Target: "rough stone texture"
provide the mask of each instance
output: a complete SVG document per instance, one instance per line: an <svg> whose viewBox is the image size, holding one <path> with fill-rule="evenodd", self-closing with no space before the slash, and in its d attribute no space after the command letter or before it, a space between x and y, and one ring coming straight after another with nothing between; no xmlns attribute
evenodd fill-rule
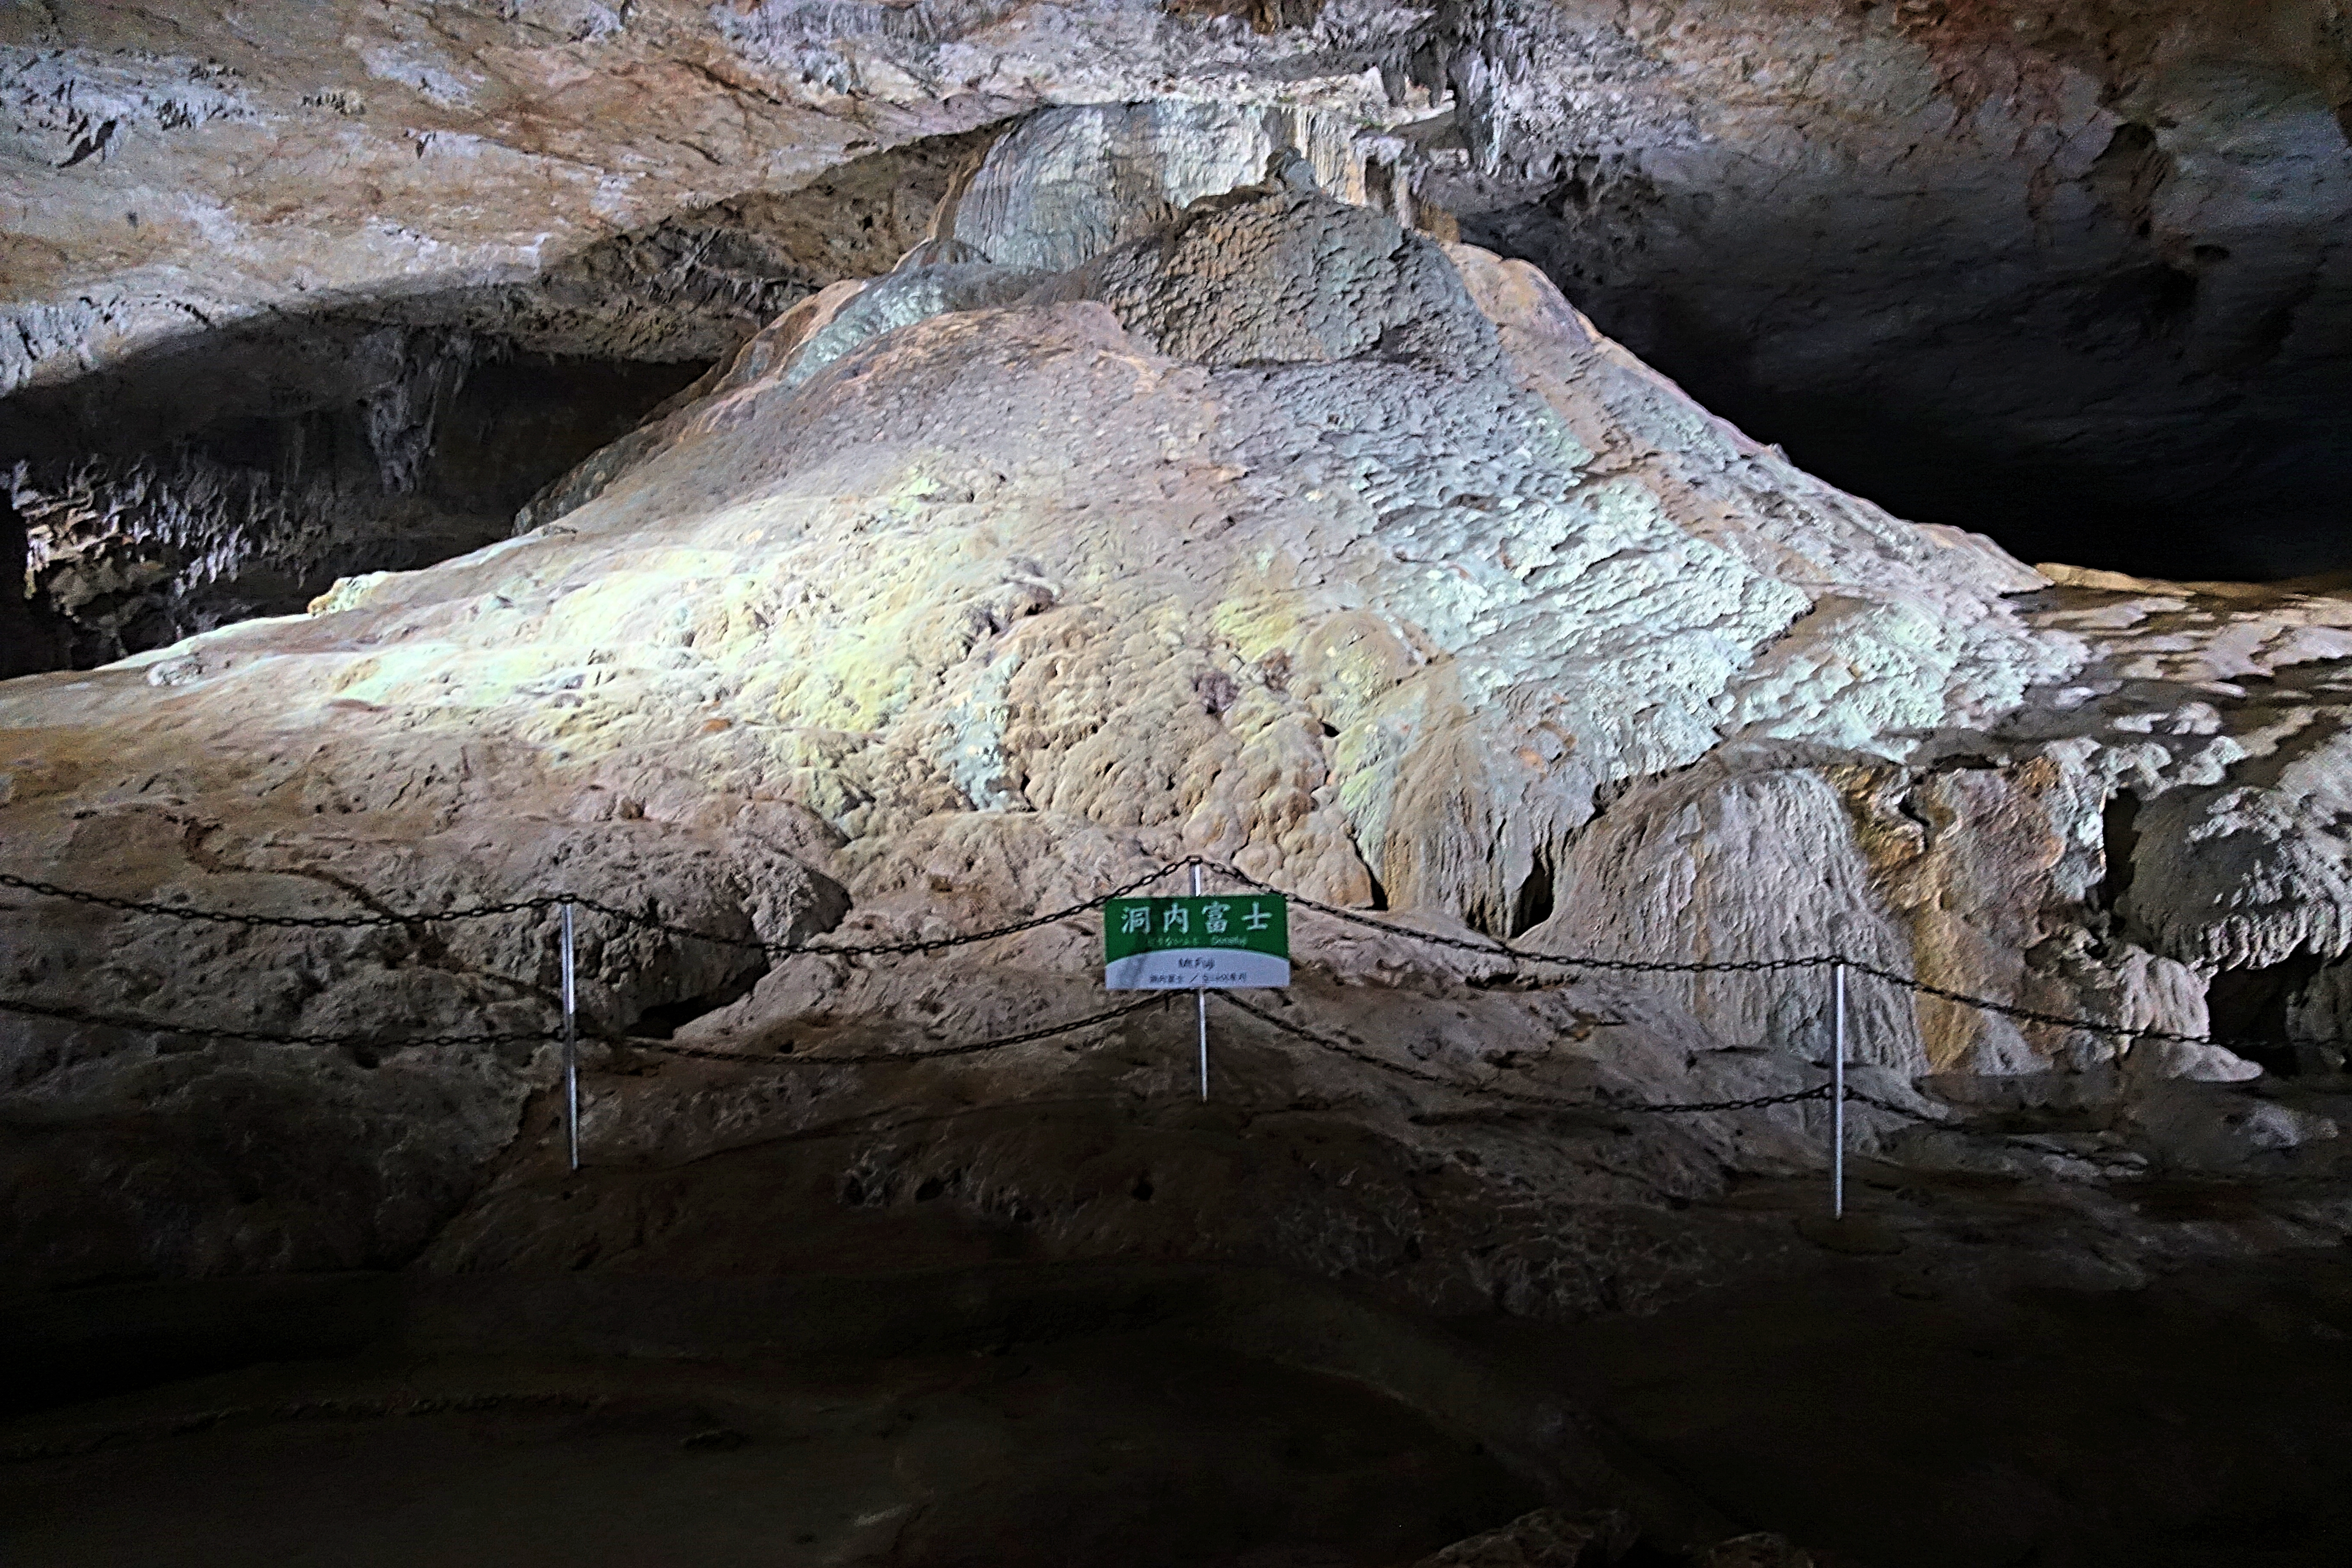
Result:
<svg viewBox="0 0 2352 1568"><path fill-rule="evenodd" d="M1003 139L940 218L941 232L996 264L1061 273L1123 243L1166 230L1192 202L1254 183L1264 175L1274 155L1292 142L1264 109L1223 102L1165 101L1047 109L1025 120Z"/></svg>
<svg viewBox="0 0 2352 1568"><path fill-rule="evenodd" d="M1635 1532L1625 1516L1615 1513L1572 1515L1554 1508L1530 1512L1503 1527L1465 1539L1422 1561L1415 1568L1601 1568L1618 1560L1633 1544Z"/></svg>
<svg viewBox="0 0 2352 1568"><path fill-rule="evenodd" d="M770 226L684 217L800 192L860 154L974 128L1048 101L1113 102L1168 95L1351 113L1377 109L1381 93L1358 60L1394 13L1329 14L1330 35L1263 38L1223 18L1173 22L1153 5L708 5L698 0L637 0L629 5L378 4L121 8L55 0L0 17L8 72L11 321L0 387L56 382L150 344L262 312L503 285L556 272L623 237Z"/></svg>
<svg viewBox="0 0 2352 1568"><path fill-rule="evenodd" d="M1701 1553L1696 1561L1699 1568L1815 1568L1816 1558L1782 1536L1768 1532L1747 1534L1719 1542Z"/></svg>
<svg viewBox="0 0 2352 1568"><path fill-rule="evenodd" d="M598 244L529 281L418 292L202 335L55 387L35 387L0 404L0 462L14 462L13 502L26 524L36 600L72 628L74 662L90 665L246 616L296 611L341 574L427 564L500 537L530 492L613 439L795 300L847 275L884 271L924 233L951 175L980 153L982 136L936 138L858 160L789 195L751 195Z"/></svg>
<svg viewBox="0 0 2352 1568"><path fill-rule="evenodd" d="M400 326L351 322L304 330L301 353L268 334L200 365L160 364L142 373L151 395L84 383L74 389L88 410L62 422L20 408L16 434L46 426L58 439L16 448L70 455L18 461L9 483L27 535L26 572L39 613L66 627L70 662L87 666L254 616L292 612L353 569L404 569L434 563L506 534L513 508L549 473L629 428L647 405L692 378L694 366L615 363L518 354L494 342ZM208 394L257 362L278 366L218 398ZM160 450L141 451L131 443L161 436Z"/></svg>
<svg viewBox="0 0 2352 1568"><path fill-rule="evenodd" d="M568 889L726 936L930 937L1068 904L1190 852L1424 930L1650 960L1786 958L1830 950L2023 1005L2195 1034L2237 975L2315 962L2279 1000L2300 1019L2342 996L2330 773L2293 764L2334 731L2341 598L2050 578L1958 530L1914 527L1813 479L1706 411L1590 326L1538 271L1323 195L1278 157L1265 175L1044 283L936 235L882 282L839 281L780 316L649 426L557 488L530 531L431 569L347 578L302 616L243 623L97 671L0 687L0 819L13 870L117 892L295 914L373 899L404 911ZM1820 1082L1829 995L1817 972L1527 986L1496 960L1302 919L1302 984L1277 1006L1340 1052L1225 1014L1219 1102L1193 1111L1180 1020L1152 1012L1072 1038L926 1064L823 1063L1025 1030L1099 1008L1091 931L1066 921L946 958L748 962L739 951L592 923L585 950L593 1154L647 1173L580 1205L521 1179L547 1132L548 1050L399 1043L418 1034L534 1028L548 1016L548 915L348 934L171 925L12 901L0 969L10 995L141 1015L369 1036L355 1054L11 1020L4 1040L17 1283L278 1267L775 1268L800 1206L926 1204L1021 1226L1035 1257L1272 1258L1443 1309L1573 1314L1658 1300L1706 1268L1654 1204L1819 1161L1816 1110L1648 1118L1535 1109L1512 1094L1738 1099ZM1856 982L1857 1141L1926 1167L2106 1181L2147 1170L2321 1174L2336 1112L2290 1100L2221 1051L2117 1055L2114 1037L1958 1009ZM2053 1142L1960 1125L1983 1111L2065 1105L2102 1122ZM629 1035L751 1056L758 1068L648 1053ZM260 1148L283 1162L263 1192L247 1176Z"/></svg>
<svg viewBox="0 0 2352 1568"><path fill-rule="evenodd" d="M1044 280L1045 274L986 265L948 263L917 268L893 274L870 284L840 307L823 326L811 332L776 384L783 389L796 387L865 342L897 329L945 313L994 308L1015 303Z"/></svg>
<svg viewBox="0 0 2352 1568"><path fill-rule="evenodd" d="M1454 126L1423 135L1436 167L1423 195L1458 211L1476 242L1539 261L1613 337L1684 380L1702 399L1838 481L1913 517L1966 523L2032 559L2086 560L2187 576L2272 576L2347 565L2342 527L2352 369L2352 16L2337 3L2017 4L2015 0L1924 0L1900 5L1683 0L1529 5L1481 0L1441 8L1423 76L1455 87Z"/></svg>
<svg viewBox="0 0 2352 1568"><path fill-rule="evenodd" d="M1087 268L1073 286L1109 305L1122 325L1170 356L1217 368L1322 363L1375 359L1465 377L1491 373L1498 363L1493 328L1469 300L1438 247L1374 211L1332 202L1317 191L1279 188L1223 205L1204 202L1169 231L1101 257Z"/></svg>
<svg viewBox="0 0 2352 1568"><path fill-rule="evenodd" d="M971 182L944 227L992 261L1060 269L1297 151L1330 194L1390 210L1450 239L1456 209L1481 244L1538 259L1607 330L1811 465L1904 512L1988 531L2028 558L2258 575L2337 563L2352 327L2352 154L2339 123L2352 93L2352 27L2339 0L2151 4L1670 0L1220 6L1110 0L1075 4L369 3L108 5L52 0L0 16L0 450L31 530L40 616L66 616L64 654L84 665L247 615L290 611L334 574L419 564L491 538L502 514L676 388L611 384L615 367L714 363L807 291L887 269L972 153L1023 110L1020 149ZM404 476L449 436L431 416L484 364L515 353L549 356L542 384L569 384L574 418L506 421L513 492L478 508L416 495ZM108 416L142 380L163 418ZM360 472L365 442L401 451Z"/></svg>
<svg viewBox="0 0 2352 1568"><path fill-rule="evenodd" d="M1370 360L1223 373L1156 356L1096 302L951 313L885 333L795 384L793 354L694 405L670 444L555 525L433 572L353 580L306 620L249 624L121 668L11 689L10 844L41 865L75 866L102 837L116 885L281 900L319 887L401 889L425 906L574 879L582 835L638 837L685 860L604 861L598 887L702 929L780 934L821 900L802 864L827 867L874 906L850 930L1065 902L1192 843L1325 896L1361 902L1372 888L1355 820L1385 795L1396 758L1370 749L1334 781L1334 740L1447 648L1475 652L1476 616L1381 532L1408 541L1481 472L1507 478L1549 511L1574 452L1541 405L1500 378ZM1340 1199L1272 1183L1206 1231L1181 1223L1162 1242L1054 1197L1053 1138L1035 1131L992 1152L888 1137L857 1156L880 1170L951 1163L964 1203L1030 1206L1059 1247L1264 1250L1344 1275L1400 1269L1421 1296L1573 1300L1615 1225L1507 1203L1501 1250L1453 1235L1493 1202L1374 1184ZM920 994L943 1035L994 1033L1087 1009L1086 938L1048 931L944 990L935 964L782 970L730 1006L749 975L724 954L592 937L590 1008L615 1028L675 1001L698 1001L704 1037L749 1048L825 1017L866 1038ZM1615 1083L1636 1058L1677 1079L1664 1043L1702 1037L1676 1008L1579 991L1479 1000L1462 968L1381 938L1311 937L1339 974L1425 977L1446 995L1414 1030L1355 1024L1344 988L1317 1013L1406 1064L1545 1059ZM246 983L250 1026L437 1031L462 1005L544 1016L544 917L453 933L445 966L392 983L364 944L266 933L224 947L221 963L307 977L283 989ZM725 1080L632 1110L591 1102L596 1140L663 1158L778 1136L819 1109L807 1089ZM226 983L200 963L116 968L118 946L61 926L12 931L11 983L28 992L184 1011ZM20 1110L70 1126L145 1102L153 1047L46 1025L27 1033ZM349 1264L392 1255L443 1215L450 1187L418 1195L394 1172L375 1186L319 1180L338 1206L293 1205L316 1258ZM1633 1184L1706 1184L1717 1162L1801 1159L1788 1124L1673 1127L1644 1137ZM547 1059L443 1047L386 1058L506 1129ZM1394 438L1358 447L1361 478L1323 477L1289 457L1333 433L1316 404L1383 398ZM100 1240L42 1270L241 1268L268 1244L242 1219L226 1239L105 1258ZM523 1263L522 1238L578 1245L495 1204L452 1260ZM1262 1069L1309 1101L1355 1102L1358 1067L1272 1058ZM142 1199L127 1173L66 1189L111 1220L91 1237L142 1236ZM216 841L266 847L296 877L249 883L187 858ZM1409 1080L1376 1089L1383 1164L1412 1163ZM1544 1041L1593 1034L1587 1015L1632 1033L1580 1068ZM1624 1156L1543 1187L1601 1200ZM184 1057L195 1082L255 1069L235 1050ZM316 1053L261 1047L302 1097ZM407 868L446 858L485 884L475 895ZM434 1163L459 1189L489 1151L470 1145ZM1150 1084L1162 1068L1114 1058L1076 1069ZM1465 900L1460 873L1428 887L1432 916ZM1522 446L1454 455L1456 427L1493 437ZM1005 1099L1025 1068L968 1069ZM1434 629L1392 618L1405 597L1428 600ZM1740 1076L1785 1088L1795 1065L1758 1064ZM333 1138L353 1158L396 1122ZM94 1057L70 1070L48 1043L61 1034ZM1392 225L1361 260L1411 252ZM1289 220L1314 234L1337 212L1327 201ZM1447 834L1443 823L1392 823L1386 837ZM1475 660L1526 662L1505 637ZM228 1153L190 1150L202 1170L234 1166ZM1097 507L1118 527L1072 525Z"/></svg>

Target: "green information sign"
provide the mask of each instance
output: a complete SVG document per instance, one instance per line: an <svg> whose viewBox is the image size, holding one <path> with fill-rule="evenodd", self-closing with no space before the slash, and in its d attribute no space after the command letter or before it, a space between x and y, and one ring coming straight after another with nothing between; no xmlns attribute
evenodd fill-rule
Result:
<svg viewBox="0 0 2352 1568"><path fill-rule="evenodd" d="M1104 908L1106 984L1109 989L1188 989L1281 987L1290 984L1286 900L1278 894L1252 894L1110 900Z"/></svg>

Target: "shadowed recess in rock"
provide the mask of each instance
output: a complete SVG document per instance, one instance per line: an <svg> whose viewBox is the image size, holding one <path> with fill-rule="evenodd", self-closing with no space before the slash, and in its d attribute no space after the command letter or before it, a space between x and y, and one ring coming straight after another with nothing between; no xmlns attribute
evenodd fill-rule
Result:
<svg viewBox="0 0 2352 1568"><path fill-rule="evenodd" d="M425 566L507 536L518 509L546 483L634 427L781 310L838 279L885 271L923 235L951 177L994 137L986 132L923 140L854 161L793 193L756 192L605 240L523 281L401 290L368 303L310 313L281 312L179 339L58 384L30 386L0 402L0 481L7 484L16 521L0 536L0 558L16 561L15 529L23 531L30 598L11 601L16 634L0 671L94 666L244 618L298 612L341 576Z"/></svg>
<svg viewBox="0 0 2352 1568"><path fill-rule="evenodd" d="M1801 465L1906 517L1977 529L2032 563L2057 560L2172 578L2287 578L2352 567L2352 268L2340 238L2352 216L2352 153L2340 113L2352 55L2336 32L2299 46L2284 13L2223 41L2200 33L2221 16L2189 4L2118 11L1938 4L1864 5L1808 30L1693 4L1706 24L1668 34L1662 54L1726 79L1743 58L1760 89L1701 111L1706 142L1686 147L1645 124L1504 157L1496 174L1441 174L1436 182L1476 245L1537 261L1601 328L1758 438L1780 443ZM1782 80L1832 82L1826 99L1772 103Z"/></svg>
<svg viewBox="0 0 2352 1568"><path fill-rule="evenodd" d="M60 631L58 662L87 668L250 616L297 613L338 579L356 572L420 568L506 536L515 510L546 479L635 426L648 410L691 382L703 366L524 353L493 339L344 316L205 337L184 349L109 368L55 395L28 392L0 405L0 451L18 455L10 498L29 545L27 613Z"/></svg>

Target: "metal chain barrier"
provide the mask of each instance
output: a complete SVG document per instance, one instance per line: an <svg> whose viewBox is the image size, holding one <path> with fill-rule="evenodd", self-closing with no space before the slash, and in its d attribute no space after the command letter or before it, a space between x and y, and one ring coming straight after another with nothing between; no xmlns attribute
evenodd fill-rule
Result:
<svg viewBox="0 0 2352 1568"><path fill-rule="evenodd" d="M193 1026L0 998L0 1011L71 1023L140 1032L288 1046L401 1049L420 1047L484 1046L559 1039L562 1031L550 1029L490 1033L456 1034L392 1039L361 1034L295 1034L239 1029L213 1026Z"/></svg>
<svg viewBox="0 0 2352 1568"><path fill-rule="evenodd" d="M0 872L0 886L120 912L209 923L308 930L378 928L473 920L561 909L565 904L664 935L781 956L821 954L850 958L928 955L1026 932L1088 913L1188 868L1200 867L1334 920L1411 942L1507 962L1515 966L1631 974L1762 974L1837 967L1937 1000L2026 1023L2126 1039L2257 1048L2274 1045L2338 1047L2347 1043L2325 1038L2278 1042L2223 1038L2107 1023L2035 1009L1939 986L1882 966L1833 954L1724 961L1644 960L1538 952L1498 939L1472 939L1423 931L1281 889L1232 866L1194 855L1081 902L998 927L919 940L867 943L775 942L698 931L591 899L553 895L437 911L312 916L263 915L179 906L99 894ZM248 1037L232 1032L137 1022L123 1026L226 1037ZM350 1037L287 1037L286 1042L372 1043ZM512 1036L439 1037L433 1043L504 1041ZM0 1003L10 1011L27 1011L27 1005Z"/></svg>
<svg viewBox="0 0 2352 1568"><path fill-rule="evenodd" d="M1253 889L1283 897L1290 902L1334 919L1420 942L1528 964L1622 973L1760 973L1829 967L1840 962L1835 954L1741 961L1648 961L1547 954L1519 948L1499 939L1474 940L1420 931L1278 889L1232 867L1207 861L1198 861Z"/></svg>
<svg viewBox="0 0 2352 1568"><path fill-rule="evenodd" d="M121 913L279 930L348 930L465 921L554 910L559 913L562 1026L552 1030L442 1035L397 1042L360 1035L301 1034L183 1025L0 997L0 1012L95 1026L275 1045L384 1049L560 1042L570 1168L582 1169L575 915L583 909L635 929L778 957L818 953L845 958L928 955L1039 930L1097 910L1189 868L1196 895L1205 869L1336 921L1400 939L1507 963L1517 974L1528 969L1628 974L1767 974L1824 969L1831 972L1834 1043L1830 1082L1804 1089L1706 1100L1657 1101L1567 1098L1476 1083L1396 1061L1292 1022L1223 989L1218 999L1276 1030L1386 1073L1409 1078L1448 1092L1552 1112L1580 1111L1608 1116L1717 1114L1826 1100L1831 1108L1831 1214L1843 1216L1847 1101L1852 1099L1911 1114L1847 1089L1848 977L1855 973L1921 995L2027 1023L2126 1038L2211 1045L2211 1037L2099 1023L1970 995L1874 964L1832 954L1738 961L1643 960L1536 952L1498 939L1477 940L1415 929L1280 889L1235 868L1193 856L1078 903L986 930L908 941L860 943L780 943L702 931L587 898L553 895L418 914L257 915L112 897L0 872L0 886ZM988 1039L900 1051L766 1056L597 1032L624 1048L732 1066L771 1068L896 1066L981 1054L1113 1024L1166 1001L1168 993L1151 993L1136 1001L1078 1018ZM1198 990L1203 1096L1208 1093L1206 990Z"/></svg>
<svg viewBox="0 0 2352 1568"><path fill-rule="evenodd" d="M551 909L565 901L555 895L450 910L400 915L377 913L316 917L264 915L191 908L100 895L0 872L0 885L43 896L128 913L147 914L183 921L278 929L360 929L465 921Z"/></svg>
<svg viewBox="0 0 2352 1568"><path fill-rule="evenodd" d="M778 1054L765 1057L687 1046L650 1039L606 1037L628 1048L693 1059L759 1068L894 1065L967 1056L1049 1038L1110 1023L1166 1002L1166 995L1156 994L1136 1002L1087 1016L1016 1034L941 1047L895 1052L814 1055Z"/></svg>
<svg viewBox="0 0 2352 1568"><path fill-rule="evenodd" d="M2103 1035L2114 1037L2183 1044L2259 1048L2282 1045L2294 1046L2340 1047L2347 1042L2323 1038L2279 1041L2269 1041L2242 1037L2218 1037L2099 1023L1974 996L1906 976L1897 972L1858 962L1848 963L1853 972L1885 981L1920 994L2020 1021Z"/></svg>
<svg viewBox="0 0 2352 1568"><path fill-rule="evenodd" d="M1682 974L1763 973L1839 967L1927 996L2020 1021L2127 1039L2258 1048L2279 1046L2347 1047L2352 1042L2326 1038L2270 1041L2250 1038L2222 1038L2105 1023L2021 1006L1939 986L1885 967L1833 953L1747 961L1652 961L1541 953L1498 940L1481 942L1423 931L1280 889L1227 865L1215 868L1250 888L1286 898L1290 902L1331 918L1408 940L1532 965L1612 973Z"/></svg>
<svg viewBox="0 0 2352 1568"><path fill-rule="evenodd" d="M755 938L728 937L672 924L587 899L571 900L580 908L663 934L749 951L759 951L771 957L817 954L849 957L925 955L1039 929L1099 909L1112 900L1121 898L1165 879L1182 867L1162 868L1085 901L1001 927L937 938L869 944L766 942Z"/></svg>
<svg viewBox="0 0 2352 1568"><path fill-rule="evenodd" d="M778 956L814 953L842 956L900 956L927 954L1039 929L1093 910L1164 879L1181 867L1168 867L1082 902L1001 927L937 938L867 944L772 942L694 930L584 897L556 895L439 911L315 916L263 915L180 906L101 895L0 872L0 886L121 912L152 915L182 921L277 929L360 929L461 921L557 909L565 903L642 929L677 938Z"/></svg>
<svg viewBox="0 0 2352 1568"><path fill-rule="evenodd" d="M1219 1000L1286 1034L1376 1068L1466 1094L1557 1110L1586 1110L1612 1112L1664 1114L1703 1114L1777 1106L1831 1098L1833 1085L1826 1083L1805 1089L1777 1094L1712 1101L1664 1102L1627 1101L1601 1099L1576 1100L1474 1084L1385 1058L1308 1029L1251 1004L1231 992L1218 992Z"/></svg>

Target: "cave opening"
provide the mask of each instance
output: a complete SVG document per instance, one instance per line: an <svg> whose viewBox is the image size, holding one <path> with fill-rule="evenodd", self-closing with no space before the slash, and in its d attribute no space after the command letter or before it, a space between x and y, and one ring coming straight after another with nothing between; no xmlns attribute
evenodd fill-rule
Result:
<svg viewBox="0 0 2352 1568"><path fill-rule="evenodd" d="M2294 1003L2318 975L2324 962L2312 954L2300 952L2279 963L2252 969L2225 970L2215 975L2207 993L2213 1037L2269 1071L2291 1077L2307 1068L2303 1052L2291 1043L2297 1034L2290 1016Z"/></svg>
<svg viewBox="0 0 2352 1568"><path fill-rule="evenodd" d="M2136 858L2140 837L2138 826L2140 801L2129 792L2119 792L2110 797L2102 811L2102 839L2105 873L2099 893L2100 906L2110 910L2120 910L2136 877Z"/></svg>
<svg viewBox="0 0 2352 1568"><path fill-rule="evenodd" d="M1549 854L1540 850L1534 858L1528 874L1517 889L1506 936L1510 940L1516 940L1551 917L1554 910L1554 876Z"/></svg>
<svg viewBox="0 0 2352 1568"><path fill-rule="evenodd" d="M649 1005L643 1009L625 1032L633 1038L672 1040L679 1028L748 996L770 970L764 959L758 959L709 990L698 994Z"/></svg>

